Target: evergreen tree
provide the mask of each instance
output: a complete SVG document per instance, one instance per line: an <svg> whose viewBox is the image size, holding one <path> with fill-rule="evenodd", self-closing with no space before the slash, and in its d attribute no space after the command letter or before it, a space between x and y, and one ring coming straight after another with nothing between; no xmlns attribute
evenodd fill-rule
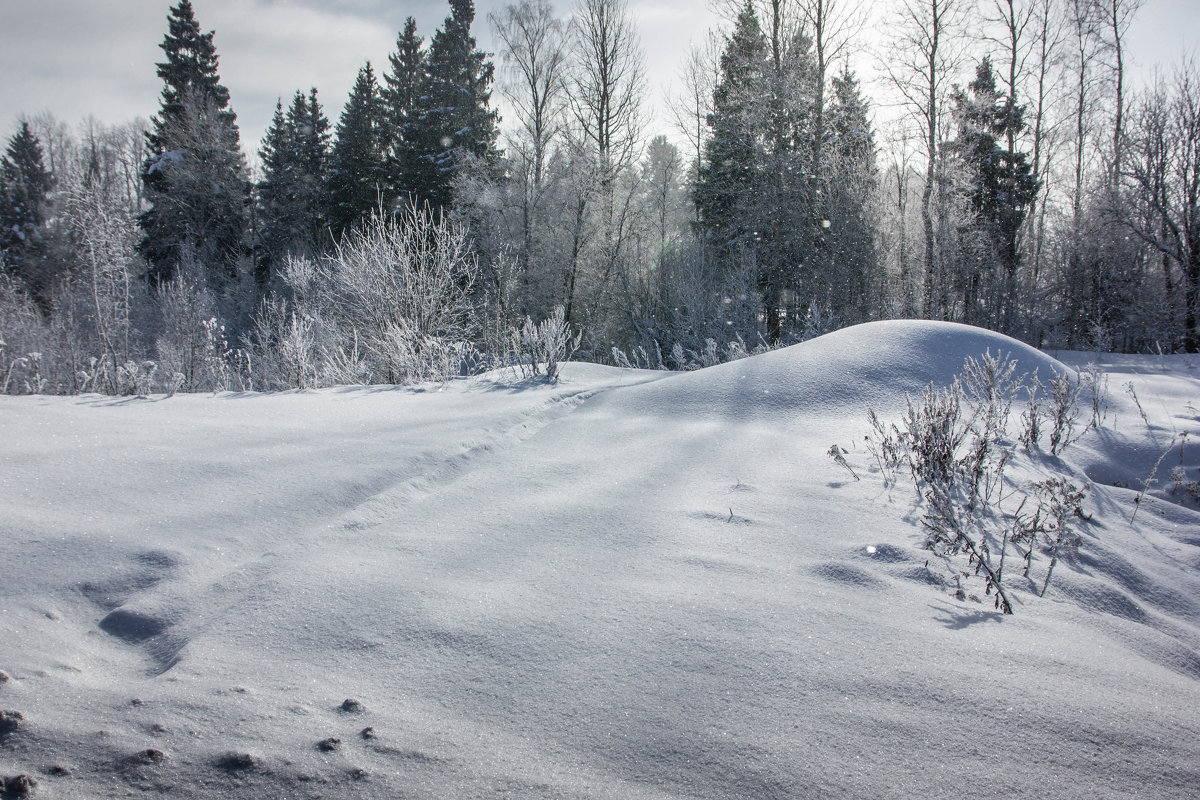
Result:
<svg viewBox="0 0 1200 800"><path fill-rule="evenodd" d="M774 5L770 36L761 27L753 0L746 0L720 59L720 72L708 121L711 137L706 144L695 192L703 230L719 246L717 255L733 267L747 259L755 265L768 336L773 343L781 340L785 321L803 318L809 304L822 293L817 250L821 247L817 184L812 161L812 126L815 84L810 42L801 32L789 33L781 17L782 8Z"/></svg>
<svg viewBox="0 0 1200 800"><path fill-rule="evenodd" d="M256 278L264 290L274 271L288 252L311 254L318 251L322 234L325 174L328 153L329 125L320 107L314 88L307 97L298 90L285 116L280 102L259 154L264 174L258 188L259 231L256 246Z"/></svg>
<svg viewBox="0 0 1200 800"><path fill-rule="evenodd" d="M496 147L498 114L489 107L494 67L487 54L476 49L476 41L469 31L475 15L473 0L450 0L451 14L430 42L427 73L409 129L409 140L417 157L413 190L417 200L428 204L435 213L447 210L451 206L454 181L469 165L480 163L486 170L493 169L500 155Z"/></svg>
<svg viewBox="0 0 1200 800"><path fill-rule="evenodd" d="M848 67L831 80L832 96L826 115L826 133L829 137L822 166L826 210L822 222L822 238L825 243L828 297L831 308L842 322L848 323L870 319L881 298L873 205L877 187L876 147L870 121L868 103L862 96L857 79Z"/></svg>
<svg viewBox="0 0 1200 800"><path fill-rule="evenodd" d="M398 36L395 50L389 57L389 70L384 76L385 80L382 95L386 116L387 157L386 168L389 187L388 199L393 202L413 199L418 180L417 153L412 143L412 125L418 112L418 102L422 88L425 84L427 55L421 37L417 35L416 21L411 17L407 17L403 31Z"/></svg>
<svg viewBox="0 0 1200 800"><path fill-rule="evenodd" d="M1008 151L1002 144L1011 134L1015 138L1024 131L1023 108L1008 97L999 96L990 59L986 56L977 66L975 78L968 86L969 94L958 89L954 96L955 117L958 127L958 138L947 145L948 154L956 158L963 171L964 192L972 218L965 233L966 244L998 262L1001 272L993 288L994 299L983 320L973 319L989 279L984 262L965 277L963 291L968 321L1012 324L1001 319L1001 315L1009 316L1001 307L1010 302L1015 291L1020 258L1019 238L1028 210L1038 190L1038 182L1024 153Z"/></svg>
<svg viewBox="0 0 1200 800"><path fill-rule="evenodd" d="M4 159L0 164L0 253L7 268L23 279L31 294L41 302L48 302L49 277L44 270L48 197L53 185L52 175L45 167L42 146L27 122L22 122L20 129L10 140Z"/></svg>
<svg viewBox="0 0 1200 800"><path fill-rule="evenodd" d="M172 278L186 259L193 258L213 289L224 289L236 281L239 261L245 252L250 193L235 115L229 107L229 93L220 82L212 31L201 34L189 0L182 0L170 10L168 32L160 46L167 59L158 65L158 75L164 82L159 112L146 139L149 153L142 175L151 209L139 217L144 236L139 248L150 264L152 279L158 282Z"/></svg>
<svg viewBox="0 0 1200 800"><path fill-rule="evenodd" d="M826 281L822 271L824 241L822 237L823 214L820 205L820 176L815 174L813 143L815 123L816 72L810 39L801 29L785 37L779 33L777 21L772 27L771 51L767 71L767 94L764 101L766 140L766 172L762 186L761 236L757 252L768 339L776 344L783 338L785 325L807 319L813 303L826 303ZM797 328L791 332L799 336L803 331Z"/></svg>
<svg viewBox="0 0 1200 800"><path fill-rule="evenodd" d="M289 112L288 122L297 136L300 175L296 190L299 209L300 243L312 252L320 251L328 244L325 214L325 199L330 155L331 125L319 101L317 89L312 87L305 102L298 94Z"/></svg>
<svg viewBox="0 0 1200 800"><path fill-rule="evenodd" d="M713 110L707 119L710 135L704 146L704 156L693 190L702 228L712 241L727 251L739 245L750 246L757 227L756 209L764 157L764 149L761 137L761 104L766 90L764 68L766 63L767 45L753 3L747 2L739 14L733 34L729 39L720 59L720 77L713 94Z"/></svg>
<svg viewBox="0 0 1200 800"><path fill-rule="evenodd" d="M347 231L380 209L386 184L383 107L373 69L368 61L360 71L337 126L336 137L330 157L328 180L328 225L334 237L339 239Z"/></svg>
<svg viewBox="0 0 1200 800"><path fill-rule="evenodd" d="M294 168L296 132L284 115L281 99L276 106L271 125L265 135L259 154L263 175L257 189L258 229L255 245L255 279L261 290L265 290L269 283L273 267L285 253L293 227L295 172ZM303 101L303 96L298 93L297 97Z"/></svg>

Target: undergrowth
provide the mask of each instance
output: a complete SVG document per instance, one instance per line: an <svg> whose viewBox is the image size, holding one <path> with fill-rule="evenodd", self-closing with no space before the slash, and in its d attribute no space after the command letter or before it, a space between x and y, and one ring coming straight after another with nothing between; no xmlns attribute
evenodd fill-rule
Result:
<svg viewBox="0 0 1200 800"><path fill-rule="evenodd" d="M1035 371L1028 376L1017 373L1015 360L988 352L979 359L966 358L961 374L945 389L928 385L918 398L907 397L906 409L898 422L886 423L872 410L868 411L869 432L864 436L865 446L886 485L910 479L923 502L924 547L936 555L948 568L943 583L952 587L955 597L983 602L976 587L1004 614L1013 614L1011 590L1005 572L1010 551L1022 566L1021 573L1033 591L1044 596L1061 554L1079 546L1087 488L1056 472L1056 459L1036 458L1039 451L1057 457L1094 425L1102 424L1107 400L1099 395L1107 385L1097 376L1059 372L1043 382ZM1049 474L1043 479L1021 484L1006 477L1006 470L1019 458ZM1091 396L1090 420L1081 421L1080 394L1086 386ZM855 474L840 448L829 450L836 463ZM1040 589L1033 575L1044 562ZM1014 425L1013 410L1022 407Z"/></svg>

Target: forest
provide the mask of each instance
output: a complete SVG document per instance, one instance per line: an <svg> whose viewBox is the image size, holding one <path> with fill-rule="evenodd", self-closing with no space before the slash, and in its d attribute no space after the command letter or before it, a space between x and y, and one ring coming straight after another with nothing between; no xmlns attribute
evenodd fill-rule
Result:
<svg viewBox="0 0 1200 800"><path fill-rule="evenodd" d="M680 64L684 90L671 100L672 134L650 136L644 51L626 0L581 0L563 16L549 0L521 0L479 20L472 0L451 0L443 25L426 38L410 16L385 64L364 63L336 123L312 86L281 100L253 160L245 151L211 31L205 32L189 0L168 11L158 112L147 122L67 124L46 113L23 118L8 141L0 170L0 380L4 394L129 394L278 389L437 380L510 365L533 375L569 358L653 369L692 369L799 342L859 322L899 318L957 321L1001 332L1038 347L1136 353L1200 352L1200 73L1193 62L1163 66L1149 86L1131 86L1126 37L1142 0L896 0L885 18L868 21L851 0L725 0L722 26ZM870 25L884 31L877 99L852 67ZM481 51L472 28L490 24L498 52Z"/></svg>

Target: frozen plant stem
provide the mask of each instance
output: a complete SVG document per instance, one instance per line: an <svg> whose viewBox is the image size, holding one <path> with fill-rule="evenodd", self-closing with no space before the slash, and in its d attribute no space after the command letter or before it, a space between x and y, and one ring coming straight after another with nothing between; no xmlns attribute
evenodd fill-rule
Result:
<svg viewBox="0 0 1200 800"><path fill-rule="evenodd" d="M1161 465L1174 445L1175 440L1178 436L1173 436L1168 446L1159 457L1151 469L1143 483L1143 488L1135 497L1135 504L1133 512L1129 523L1133 523L1143 498L1155 481L1155 477Z"/></svg>
<svg viewBox="0 0 1200 800"><path fill-rule="evenodd" d="M1140 414L1148 429L1152 426L1145 411L1141 404L1139 399L1136 394L1132 381L1125 383L1125 389L1131 396Z"/></svg>
<svg viewBox="0 0 1200 800"><path fill-rule="evenodd" d="M845 469L851 474L855 481L859 481L860 477L855 472L845 458L845 452L837 444L833 444L828 452L837 464Z"/></svg>

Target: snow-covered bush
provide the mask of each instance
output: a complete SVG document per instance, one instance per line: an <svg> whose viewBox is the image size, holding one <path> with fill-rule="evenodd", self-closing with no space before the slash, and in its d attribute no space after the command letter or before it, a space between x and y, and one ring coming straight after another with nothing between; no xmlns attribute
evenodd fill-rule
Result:
<svg viewBox="0 0 1200 800"><path fill-rule="evenodd" d="M613 363L618 367L661 370L672 369L683 371L693 371L767 352L774 349L762 339L752 350L739 333L734 339L721 348L714 338L706 338L700 348L691 350L678 341L673 344L665 361L662 355L663 350L657 340L652 340L649 350L644 344L625 351L616 347L612 348Z"/></svg>
<svg viewBox="0 0 1200 800"><path fill-rule="evenodd" d="M242 352L231 349L226 339L225 329L216 316L214 300L208 291L179 276L159 289L158 298L162 316L162 329L155 343L161 389L169 394L179 391L187 392L220 391L243 388L244 358Z"/></svg>
<svg viewBox="0 0 1200 800"><path fill-rule="evenodd" d="M336 375L396 383L415 380L439 380L458 374L473 348L471 343L477 328L471 292L479 271L464 229L448 220L434 220L428 213L410 207L389 218L373 218L346 236L331 255L319 260L292 257L286 264L283 278L293 296L296 321L290 328L311 338L311 344L294 352L292 358L308 359L314 351L320 353L319 371L323 382ZM285 370L297 376L306 365L292 362Z"/></svg>
<svg viewBox="0 0 1200 800"><path fill-rule="evenodd" d="M570 359L579 348L583 332L573 333L570 324L566 322L564 309L561 305L555 307L550 317L535 325L528 316L519 330L515 328L510 331L510 347L513 357L522 373L529 377L544 373L549 381L558 380L560 363Z"/></svg>
<svg viewBox="0 0 1200 800"><path fill-rule="evenodd" d="M926 535L924 546L952 565L951 582L958 598L972 597L963 582L981 578L984 595L993 597L996 609L1012 614L1012 603L1004 581L1004 562L1010 546L1025 560L1025 575L1028 579L1035 549L1040 547L1051 557L1040 593L1045 593L1061 550L1079 545L1074 529L1086 492L1059 474L1023 487L1010 486L1007 495L1005 471L1014 458L1016 442L1023 441L1029 451L1038 447L1042 428L1041 393L1046 390L1033 373L1027 380L1016 373L1016 362L1002 354L993 357L989 352L978 359L966 358L961 374L948 386L939 390L930 384L918 398L909 397L900 423L884 424L872 410L867 413L871 429L865 443L887 483L905 466L926 506L922 521ZM1057 455L1081 434L1074 429L1079 415L1080 378L1064 373L1051 380L1049 421L1051 455ZM1012 407L1023 390L1027 399L1017 440L1008 432ZM1015 494L1021 498L1015 512L1005 512L1002 504ZM966 568L952 566L965 557Z"/></svg>
<svg viewBox="0 0 1200 800"><path fill-rule="evenodd" d="M1061 372L1050 381L1049 388L1051 430L1050 435L1050 453L1056 456L1078 438L1087 428L1075 433L1075 427L1079 416L1078 399L1083 384L1077 374L1073 377L1069 372Z"/></svg>
<svg viewBox="0 0 1200 800"><path fill-rule="evenodd" d="M283 298L271 297L261 304L243 341L244 349L249 355L252 386L259 390L296 389L312 388L318 384L320 355L317 349L313 321L300 316Z"/></svg>

